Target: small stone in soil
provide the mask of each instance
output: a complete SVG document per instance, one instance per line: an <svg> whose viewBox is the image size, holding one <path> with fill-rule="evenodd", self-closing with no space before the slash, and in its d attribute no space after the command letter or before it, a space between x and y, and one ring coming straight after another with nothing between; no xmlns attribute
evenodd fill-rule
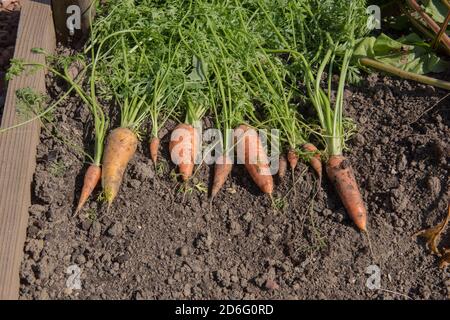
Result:
<svg viewBox="0 0 450 320"><path fill-rule="evenodd" d="M131 188L138 189L141 185L141 181L140 181L136 179L133 179L129 181L128 184Z"/></svg>
<svg viewBox="0 0 450 320"><path fill-rule="evenodd" d="M108 230L108 235L112 237L121 236L123 228L121 223L114 223Z"/></svg>
<svg viewBox="0 0 450 320"><path fill-rule="evenodd" d="M279 289L279 285L273 280L272 279L268 279L265 283L265 288L268 290L272 291L277 290Z"/></svg>
<svg viewBox="0 0 450 320"><path fill-rule="evenodd" d="M353 137L355 138L353 138L356 145L361 146L365 144L365 140L362 134L358 133Z"/></svg>
<svg viewBox="0 0 450 320"><path fill-rule="evenodd" d="M80 264L84 264L86 261L86 257L85 259L84 255L78 255L75 259L75 263Z"/></svg>
<svg viewBox="0 0 450 320"><path fill-rule="evenodd" d="M179 255L184 257L188 255L189 254L189 250L188 246L183 246L178 249L178 253Z"/></svg>

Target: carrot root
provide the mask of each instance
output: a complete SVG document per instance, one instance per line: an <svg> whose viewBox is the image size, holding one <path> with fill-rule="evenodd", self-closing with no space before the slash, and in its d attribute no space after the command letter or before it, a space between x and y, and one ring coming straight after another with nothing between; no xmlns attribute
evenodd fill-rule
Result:
<svg viewBox="0 0 450 320"><path fill-rule="evenodd" d="M197 130L192 126L188 124L182 124L178 125L172 133L171 138L169 145L169 149L171 156L172 162L178 166L179 172L181 176L183 181L187 181L192 176L194 169L195 165L195 161L197 134Z"/></svg>
<svg viewBox="0 0 450 320"><path fill-rule="evenodd" d="M101 176L101 169L99 166L91 164L85 173L83 185L80 197L77 208L76 207L75 216L81 210L100 180Z"/></svg>
<svg viewBox="0 0 450 320"><path fill-rule="evenodd" d="M211 193L210 195L211 199L215 197L225 183L232 169L232 163L231 159L227 156L225 155L221 155L217 160L215 165L214 172L214 177L213 184L211 189Z"/></svg>
<svg viewBox="0 0 450 320"><path fill-rule="evenodd" d="M287 158L288 162L291 169L294 170L297 166L299 159L299 157L295 151L296 150L291 149L288 151Z"/></svg>
<svg viewBox="0 0 450 320"><path fill-rule="evenodd" d="M317 147L310 143L307 143L302 146L303 150L309 153L313 153L309 160L312 167L320 179L322 178L322 170L323 172L321 157L318 151Z"/></svg>
<svg viewBox="0 0 450 320"><path fill-rule="evenodd" d="M280 178L284 178L286 174L287 168L287 160L285 156L284 155L280 155L279 162L279 167L278 174Z"/></svg>
<svg viewBox="0 0 450 320"><path fill-rule="evenodd" d="M240 125L235 131L235 136L237 143L238 156L245 166L250 175L261 191L267 194L272 194L274 187L273 178L270 171L269 159L264 149L260 138L255 131L244 125Z"/></svg>
<svg viewBox="0 0 450 320"><path fill-rule="evenodd" d="M156 137L153 137L150 142L149 146L150 152L150 156L153 163L156 167L157 162L159 145L160 145L160 139Z"/></svg>
<svg viewBox="0 0 450 320"><path fill-rule="evenodd" d="M332 182L347 212L357 227L361 230L367 232L367 211L350 163L344 156L331 156L327 164L326 169L328 177Z"/></svg>
<svg viewBox="0 0 450 320"><path fill-rule="evenodd" d="M126 128L116 128L108 136L104 152L102 176L102 184L106 200L110 206L118 193L128 162L131 160L135 153L137 148L138 139L135 133Z"/></svg>

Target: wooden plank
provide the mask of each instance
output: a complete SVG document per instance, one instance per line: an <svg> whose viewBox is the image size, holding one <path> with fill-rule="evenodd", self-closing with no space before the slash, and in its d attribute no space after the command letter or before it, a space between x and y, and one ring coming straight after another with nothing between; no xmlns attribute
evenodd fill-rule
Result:
<svg viewBox="0 0 450 320"><path fill-rule="evenodd" d="M0 134L0 299L17 299L19 291L19 272L22 258L28 218L28 210L31 198L31 183L35 168L36 148L39 141L40 122L36 121L26 125ZM50 0L21 0L22 6L14 57L28 61L44 62L44 56L31 53L31 48L40 47L52 53L55 48L55 37ZM25 74L15 78L9 83L1 126L3 128L16 124L19 120L16 115L16 89L29 87L41 92L45 92L45 74L43 69L31 74Z"/></svg>

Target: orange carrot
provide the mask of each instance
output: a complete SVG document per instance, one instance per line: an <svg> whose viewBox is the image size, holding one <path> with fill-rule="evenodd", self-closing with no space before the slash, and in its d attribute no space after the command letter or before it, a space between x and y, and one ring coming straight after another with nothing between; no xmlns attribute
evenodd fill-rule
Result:
<svg viewBox="0 0 450 320"><path fill-rule="evenodd" d="M288 152L287 159L290 166L293 171L296 167L298 163L299 159L299 157L295 151L296 150L290 149Z"/></svg>
<svg viewBox="0 0 450 320"><path fill-rule="evenodd" d="M137 148L138 138L134 132L126 128L116 128L108 135L103 157L102 184L106 199L110 206L117 195L128 163L132 158L135 153Z"/></svg>
<svg viewBox="0 0 450 320"><path fill-rule="evenodd" d="M278 174L280 178L284 178L286 174L287 168L287 160L285 156L284 155L280 155L279 162L279 167Z"/></svg>
<svg viewBox="0 0 450 320"><path fill-rule="evenodd" d="M269 194L273 194L273 179L270 171L269 160L260 139L255 130L251 129L245 125L240 125L235 131L236 135L238 155L252 178L262 192Z"/></svg>
<svg viewBox="0 0 450 320"><path fill-rule="evenodd" d="M169 145L169 149L171 156L172 161L177 165L183 181L187 181L191 177L193 173L195 164L194 163L196 151L197 131L194 127L188 124L183 123L178 125L172 133L171 138Z"/></svg>
<svg viewBox="0 0 450 320"><path fill-rule="evenodd" d="M307 152L312 154L309 160L311 165L317 174L320 179L321 179L322 175L322 166L321 157L318 151L317 147L310 143L307 143L302 146L303 150Z"/></svg>
<svg viewBox="0 0 450 320"><path fill-rule="evenodd" d="M157 162L159 145L160 145L160 139L157 137L153 137L151 140L149 145L150 153L151 160L152 160L154 165L156 166Z"/></svg>
<svg viewBox="0 0 450 320"><path fill-rule="evenodd" d="M77 208L76 207L75 215L80 211L95 188L100 180L101 176L101 168L98 166L93 164L91 165L90 165L85 174L84 179L83 185L80 197Z"/></svg>
<svg viewBox="0 0 450 320"><path fill-rule="evenodd" d="M358 186L350 162L343 156L338 155L336 156L331 156L327 164L326 171L329 178L334 185L341 200L349 215L358 228L363 231L367 231L367 211Z"/></svg>
<svg viewBox="0 0 450 320"><path fill-rule="evenodd" d="M232 162L230 158L226 155L221 155L216 161L215 167L214 170L214 176L212 188L210 198L214 198L225 183L232 169Z"/></svg>

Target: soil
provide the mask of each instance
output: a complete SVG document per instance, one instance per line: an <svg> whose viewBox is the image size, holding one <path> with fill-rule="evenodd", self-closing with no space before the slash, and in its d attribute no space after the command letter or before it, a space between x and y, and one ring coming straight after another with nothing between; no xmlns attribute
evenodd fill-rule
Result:
<svg viewBox="0 0 450 320"><path fill-rule="evenodd" d="M311 168L301 163L295 172L296 186L293 192L291 179L278 180L274 200L279 209L275 209L268 197L260 193L242 166L235 166L231 177L211 206L202 186L210 184L211 168L202 165L185 195L169 173L175 168L168 160L168 134L175 124L169 122L162 132L161 163L156 173L150 160L147 140L142 141L126 172L120 193L110 211L96 197L100 195L99 189L86 208L77 218L72 216L87 165L73 146L92 152L91 132L92 124L89 115L75 96L54 112L55 121L46 125L49 130L42 130L32 191L32 203L21 271L20 299L408 299L448 299L450 290L450 274L438 268L439 258L430 254L423 241L413 236L417 231L441 222L447 211L449 187L450 121L449 113L450 99L446 92L426 86L373 73L366 77L359 86L350 86L346 91L346 113L355 120L358 131L349 142L346 153L351 161L368 207L370 238L373 250L372 256L367 237L356 230L328 181L324 179L319 187ZM374 266L378 266L381 273L381 289L370 289L366 285ZM64 90L64 86L48 77L48 89L53 97ZM80 270L81 289L69 289L69 281L77 275ZM70 137L70 145L61 142L56 136Z"/></svg>
<svg viewBox="0 0 450 320"><path fill-rule="evenodd" d="M20 4L17 0L10 3L4 8L0 0L0 121L1 121L6 95L6 91L7 87L5 79L5 74L9 67L9 61L14 55L14 50L17 32L20 16Z"/></svg>

